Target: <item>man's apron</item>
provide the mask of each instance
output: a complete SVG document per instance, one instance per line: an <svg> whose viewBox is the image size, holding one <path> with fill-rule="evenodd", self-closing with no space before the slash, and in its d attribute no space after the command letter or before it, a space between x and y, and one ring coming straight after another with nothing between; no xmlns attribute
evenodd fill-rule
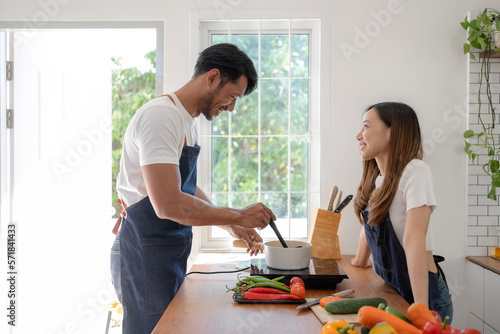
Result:
<svg viewBox="0 0 500 334"><path fill-rule="evenodd" d="M379 226L367 225L369 212L368 210L363 210L362 215L366 237L371 251L374 264L374 268L378 275L390 286L396 291L410 304L414 303L414 299L411 287L406 258L405 251L398 238L388 214L385 221ZM438 293L438 273L429 272L429 289L428 296L430 309L435 309L433 301L436 300Z"/></svg>
<svg viewBox="0 0 500 334"><path fill-rule="evenodd" d="M137 203L126 208L122 223L111 252L111 265L113 284L124 310L123 327L123 334L132 334L151 333L183 281L186 273L187 261L191 249L192 239L192 227L180 224L171 220L158 218L148 196ZM184 146L179 163L181 178L181 191L196 196L197 160L201 148L196 143L195 147Z"/></svg>

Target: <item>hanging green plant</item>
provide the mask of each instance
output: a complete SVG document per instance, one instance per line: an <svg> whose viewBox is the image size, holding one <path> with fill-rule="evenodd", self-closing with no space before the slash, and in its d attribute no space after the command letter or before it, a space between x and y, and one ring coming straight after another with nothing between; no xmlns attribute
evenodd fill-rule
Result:
<svg viewBox="0 0 500 334"><path fill-rule="evenodd" d="M478 107L478 118L481 125L481 129L478 133L471 129L464 132L465 144L465 151L472 163L475 163L479 154L487 154L489 160L483 165L483 169L491 178L491 188L487 197L493 200L497 199L496 192L496 188L500 186L500 164L499 160L500 150L498 150L498 140L494 134L496 119L496 110L492 98L490 79L490 57L496 52L500 52L500 45L495 45L495 36L500 33L500 12L495 9L487 8L474 19L469 21L467 17L460 25L467 31L468 35L467 41L464 45L464 54L469 54L471 59L477 60L473 52L480 52L481 56L479 60L481 64L478 92L477 91ZM491 120L484 121L482 114L491 115ZM483 103L484 95L486 96L486 103Z"/></svg>

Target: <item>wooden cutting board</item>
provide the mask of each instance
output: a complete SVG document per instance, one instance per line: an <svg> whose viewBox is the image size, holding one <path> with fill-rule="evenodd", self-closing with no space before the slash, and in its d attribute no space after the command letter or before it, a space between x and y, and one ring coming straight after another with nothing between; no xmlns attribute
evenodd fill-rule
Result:
<svg viewBox="0 0 500 334"><path fill-rule="evenodd" d="M326 311L320 304L315 304L317 305L310 306L310 308L316 316L321 323L324 324L331 321L344 320L349 323L357 325L359 324L357 317L357 314L333 314ZM306 298L307 302L314 300L314 298Z"/></svg>

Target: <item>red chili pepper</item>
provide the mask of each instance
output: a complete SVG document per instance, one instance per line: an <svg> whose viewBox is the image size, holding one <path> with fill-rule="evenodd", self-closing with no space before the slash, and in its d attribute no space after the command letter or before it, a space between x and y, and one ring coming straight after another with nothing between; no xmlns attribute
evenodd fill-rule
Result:
<svg viewBox="0 0 500 334"><path fill-rule="evenodd" d="M252 288L248 290L248 292L259 293L280 294L287 294L287 292L280 290L272 288L264 287L255 287L257 288Z"/></svg>
<svg viewBox="0 0 500 334"><path fill-rule="evenodd" d="M260 293L256 293L248 292L248 291L244 293L244 299L247 300L283 300L292 299L297 300L301 299L296 296L288 294L276 294L274 293L270 294Z"/></svg>

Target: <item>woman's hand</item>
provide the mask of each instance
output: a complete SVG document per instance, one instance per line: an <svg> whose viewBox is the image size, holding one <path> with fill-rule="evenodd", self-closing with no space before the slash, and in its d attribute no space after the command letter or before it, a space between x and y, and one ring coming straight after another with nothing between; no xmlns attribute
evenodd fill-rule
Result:
<svg viewBox="0 0 500 334"><path fill-rule="evenodd" d="M359 260L357 256L355 256L355 257L351 259L351 265L356 266L354 267L368 268L372 266L372 264L370 260L369 259L363 262L364 261Z"/></svg>
<svg viewBox="0 0 500 334"><path fill-rule="evenodd" d="M372 264L370 260L369 259L371 252L366 239L366 235L363 227L360 232L360 233L357 252L355 257L351 259L351 264L354 266L363 268L367 268L372 266Z"/></svg>

